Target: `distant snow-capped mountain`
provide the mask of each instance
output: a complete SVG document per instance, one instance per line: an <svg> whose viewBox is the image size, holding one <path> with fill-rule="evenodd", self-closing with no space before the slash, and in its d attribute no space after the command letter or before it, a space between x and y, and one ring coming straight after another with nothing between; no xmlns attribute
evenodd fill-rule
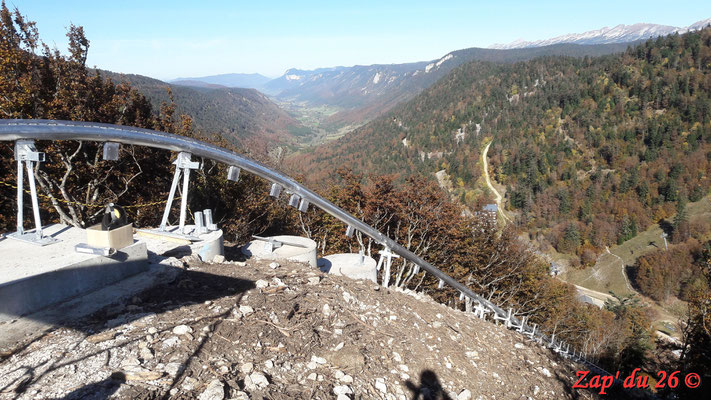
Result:
<svg viewBox="0 0 711 400"><path fill-rule="evenodd" d="M631 42L675 33L682 34L687 32L701 29L711 24L711 18L694 23L686 27L676 27L664 25L641 23L630 25L621 24L611 28L607 27L578 34L568 34L549 39L534 41L525 41L521 39L507 44L493 44L488 48L499 49L507 49L537 47L563 43L586 44L602 44Z"/></svg>

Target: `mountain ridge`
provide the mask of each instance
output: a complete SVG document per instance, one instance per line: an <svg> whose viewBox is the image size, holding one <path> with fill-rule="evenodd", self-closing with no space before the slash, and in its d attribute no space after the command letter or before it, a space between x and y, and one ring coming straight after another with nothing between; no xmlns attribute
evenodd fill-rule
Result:
<svg viewBox="0 0 711 400"><path fill-rule="evenodd" d="M281 102L304 104L311 107L331 106L335 111L319 120L319 125L313 128L329 132L336 131L344 127L356 128L384 114L401 102L409 100L462 64L473 61L488 61L498 63L511 63L543 56L554 56L558 55L575 57L594 56L624 52L631 43L613 43L597 45L560 44L534 48L504 50L477 48L455 50L433 60L399 64L379 64L324 68L309 71L290 69L282 76L271 81L262 88L264 92Z"/></svg>
<svg viewBox="0 0 711 400"><path fill-rule="evenodd" d="M493 44L488 48L495 49L512 49L537 47L555 44L567 43L582 44L604 44L630 42L635 41L673 34L681 34L701 29L711 24L711 18L698 21L686 27L677 27L666 25L643 23L638 23L630 25L619 24L611 28L607 26L596 30L587 31L579 34L566 34L547 39L528 41L521 39L506 44L498 43Z"/></svg>
<svg viewBox="0 0 711 400"><path fill-rule="evenodd" d="M179 84L187 86L193 86L198 82L226 87L241 88L247 88L258 89L272 79L258 73L229 73L225 74L221 74L199 77L192 77L178 78L168 81L168 83L175 84Z"/></svg>

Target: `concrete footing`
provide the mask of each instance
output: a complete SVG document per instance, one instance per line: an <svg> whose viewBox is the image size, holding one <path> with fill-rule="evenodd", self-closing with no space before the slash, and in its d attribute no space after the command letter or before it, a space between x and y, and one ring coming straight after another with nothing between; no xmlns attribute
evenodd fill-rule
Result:
<svg viewBox="0 0 711 400"><path fill-rule="evenodd" d="M365 279L377 283L377 273L376 269L377 263L373 258L363 255L352 253L335 254L324 257L318 260L320 271L331 274L345 276L355 279Z"/></svg>
<svg viewBox="0 0 711 400"><path fill-rule="evenodd" d="M83 229L55 224L44 228L45 234L60 240L56 243L41 247L25 242L8 239L0 240L0 252L3 256L0 260L0 322L13 319L75 296L101 288L148 269L148 256L146 244L142 242L136 242L119 250L110 257L79 253L73 251L76 244L86 242L86 234Z"/></svg>
<svg viewBox="0 0 711 400"><path fill-rule="evenodd" d="M50 245L40 247L27 242L6 238L0 239L0 309L0 322L9 321L21 316L33 313L68 299L97 290L148 270L149 256L161 255L179 257L196 253L203 261L212 261L216 255L224 255L223 232L219 230L199 235L196 241L164 237L157 235L136 237L132 244L119 250L113 256L102 256L75 252L74 246L79 243L87 243L86 231L75 227L55 224L42 228L46 235L60 240Z"/></svg>
<svg viewBox="0 0 711 400"><path fill-rule="evenodd" d="M199 256L202 261L209 262L213 260L216 255L224 255L224 244L223 231L219 230L197 235L191 233L191 237L197 238L199 240L189 239L181 236L177 234L178 230L178 226L167 226L165 234L156 229L150 230L139 230L136 235L139 239L147 241L151 245L149 250L159 255L166 253L171 256L176 257L181 257L195 254ZM192 232L196 226L187 224L186 231Z"/></svg>
<svg viewBox="0 0 711 400"><path fill-rule="evenodd" d="M284 242L283 246L271 249L269 242L261 240L254 240L242 247L242 253L249 257L254 257L258 259L273 260L277 261L282 260L286 260L306 263L317 268L316 246L316 242L308 238L296 236L281 235L268 238L275 241ZM289 243L297 244L303 247L289 245Z"/></svg>

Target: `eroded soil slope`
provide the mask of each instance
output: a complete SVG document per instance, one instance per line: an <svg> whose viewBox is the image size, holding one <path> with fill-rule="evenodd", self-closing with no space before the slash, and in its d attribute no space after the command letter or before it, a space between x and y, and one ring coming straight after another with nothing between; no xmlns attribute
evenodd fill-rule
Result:
<svg viewBox="0 0 711 400"><path fill-rule="evenodd" d="M0 398L101 398L252 399L334 398L377 399L449 398L516 399L588 398L592 395L571 388L577 367L504 328L445 307L420 294L391 291L369 282L325 275L303 264L283 264L273 269L268 262L209 264L190 261L175 281L144 292L126 304L116 304L95 315L3 351L0 366Z"/></svg>

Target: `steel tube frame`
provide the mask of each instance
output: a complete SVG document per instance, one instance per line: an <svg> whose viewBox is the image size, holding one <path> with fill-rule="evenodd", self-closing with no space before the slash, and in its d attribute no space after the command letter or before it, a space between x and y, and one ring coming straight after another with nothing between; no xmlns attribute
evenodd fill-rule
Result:
<svg viewBox="0 0 711 400"><path fill-rule="evenodd" d="M0 141L13 141L26 139L43 140L81 140L103 142L116 142L132 145L137 145L179 152L188 152L195 156L207 158L231 166L235 166L254 174L269 181L280 185L289 192L297 195L341 221L348 226L352 226L396 254L415 264L473 300L492 310L500 317L506 318L509 313L488 300L478 295L462 284L374 228L356 218L284 174L272 170L263 164L222 148L190 138L152 130L108 124L50 120L0 120ZM605 371L585 360L580 360L600 371ZM511 316L511 323L520 324L518 318ZM545 341L551 341L545 334L537 333ZM529 331L527 326L524 331Z"/></svg>
<svg viewBox="0 0 711 400"><path fill-rule="evenodd" d="M17 188L17 233L21 235L24 234L24 229L23 222L24 218L23 213L24 201L23 197L24 197L23 189L24 183L24 176L23 161L18 158L17 163L17 178L18 180L16 184Z"/></svg>

